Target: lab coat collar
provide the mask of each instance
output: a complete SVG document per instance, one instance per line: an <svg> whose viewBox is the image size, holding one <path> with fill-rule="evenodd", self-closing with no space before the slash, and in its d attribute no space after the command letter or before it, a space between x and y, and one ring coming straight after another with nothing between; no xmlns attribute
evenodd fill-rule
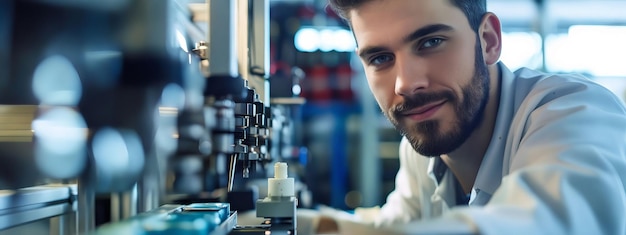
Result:
<svg viewBox="0 0 626 235"><path fill-rule="evenodd" d="M437 186L434 193L431 197L431 203L434 205L440 205L434 207L440 207L442 211L452 206L456 205L456 192L454 175L449 171L447 165L442 161L440 157L433 157L429 162L428 170L427 172L429 176Z"/></svg>
<svg viewBox="0 0 626 235"><path fill-rule="evenodd" d="M429 165L427 171L427 172L430 177L437 185L440 184L446 172L448 167L445 164L441 159L440 157L434 157L429 161Z"/></svg>
<svg viewBox="0 0 626 235"><path fill-rule="evenodd" d="M514 74L501 62L499 62L500 84L500 102L498 108L494 131L488 148L483 159L476 178L469 204L473 204L482 205L488 202L491 196L500 185L503 177L503 159L508 132L510 127L514 112L513 108L514 92L513 88Z"/></svg>

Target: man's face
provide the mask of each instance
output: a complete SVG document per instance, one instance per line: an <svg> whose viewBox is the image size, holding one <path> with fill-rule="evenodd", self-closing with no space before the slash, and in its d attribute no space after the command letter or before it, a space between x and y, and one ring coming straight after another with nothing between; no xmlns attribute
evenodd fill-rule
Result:
<svg viewBox="0 0 626 235"><path fill-rule="evenodd" d="M489 83L488 73L476 35L462 11L454 6L449 1L439 0L394 0L390 1L371 1L350 12L352 28L359 46L357 51L364 66L370 88L384 113L399 131L406 136L416 150L424 156L436 156L448 153L459 147L469 136L480 123L488 97Z"/></svg>

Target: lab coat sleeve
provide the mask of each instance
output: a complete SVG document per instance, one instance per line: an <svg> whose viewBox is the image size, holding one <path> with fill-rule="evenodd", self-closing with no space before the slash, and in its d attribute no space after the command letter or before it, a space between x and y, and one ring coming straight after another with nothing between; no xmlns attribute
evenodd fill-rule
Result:
<svg viewBox="0 0 626 235"><path fill-rule="evenodd" d="M369 213L362 213L362 208L357 209L356 212L364 221L372 221L376 226L389 225L403 223L422 218L423 204L425 204L424 200L430 200L430 195L426 191L434 191L435 186L432 181L427 177L427 170L430 159L420 156L415 156L415 152L411 151L412 147L404 137L400 143L400 151L399 155L400 167L396 175L395 182L395 188L388 196L384 205L378 210L374 210L374 214L370 209ZM430 205L425 206L430 207Z"/></svg>
<svg viewBox="0 0 626 235"><path fill-rule="evenodd" d="M379 234L436 234L443 231L449 234L466 234L475 232L476 228L459 216L449 216L445 218L435 218L449 207L438 203L432 203L431 198L436 187L435 181L428 175L431 159L417 154L404 137L399 146L400 151L399 155L400 167L396 175L395 188L388 196L385 203L382 207L366 208L357 208L354 216L334 216L337 220L341 234L358 234L362 235Z"/></svg>
<svg viewBox="0 0 626 235"><path fill-rule="evenodd" d="M383 233L385 227L403 224L422 218L421 211L430 209L431 205L424 205L428 208L422 208L424 200L430 200L430 195L435 187L434 183L428 178L427 173L429 159L422 156L416 156L409 143L403 138L400 144L400 152L399 156L400 166L399 170L396 175L395 188L388 196L385 204L381 207L356 208L353 214L349 214L343 211L323 206L316 211L302 210L298 210L298 233L303 234L314 234L319 222L320 216L324 216L334 218L338 225L341 234L358 234L362 235L377 234ZM394 233L384 232L389 234Z"/></svg>
<svg viewBox="0 0 626 235"><path fill-rule="evenodd" d="M485 207L472 207L454 210L451 214L464 217L478 228L482 234L626 234L626 196L625 192L626 168L626 113L619 99L603 87L593 84L574 83L565 78L539 82L522 104L513 122L510 133L520 133L509 137L511 156L509 164L504 166L510 171Z"/></svg>

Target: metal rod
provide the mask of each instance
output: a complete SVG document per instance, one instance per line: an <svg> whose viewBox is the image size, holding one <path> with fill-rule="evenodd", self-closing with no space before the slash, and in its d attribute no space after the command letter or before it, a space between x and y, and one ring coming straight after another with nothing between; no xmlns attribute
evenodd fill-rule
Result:
<svg viewBox="0 0 626 235"><path fill-rule="evenodd" d="M77 219L78 217L77 230L78 234L89 234L95 227L94 211L95 205L95 188L91 185L93 185L93 173L91 167L88 167L78 180L77 186L78 188L78 212Z"/></svg>
<svg viewBox="0 0 626 235"><path fill-rule="evenodd" d="M237 160L237 155L236 153L232 153L230 159L230 164L228 176L228 186L227 188L230 193L232 190L235 173L236 164Z"/></svg>
<svg viewBox="0 0 626 235"><path fill-rule="evenodd" d="M122 203L121 205L122 207L121 219L124 219L129 218L137 214L138 200L138 188L136 183L130 190L121 194L122 197L120 198Z"/></svg>

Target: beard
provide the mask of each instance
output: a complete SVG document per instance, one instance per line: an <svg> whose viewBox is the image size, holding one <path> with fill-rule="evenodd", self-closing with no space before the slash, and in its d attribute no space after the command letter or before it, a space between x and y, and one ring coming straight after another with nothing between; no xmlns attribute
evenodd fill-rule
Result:
<svg viewBox="0 0 626 235"><path fill-rule="evenodd" d="M459 97L451 91L447 91L424 93L417 93L410 97L406 97L405 102L391 108L385 112L385 114L398 131L407 138L410 143L415 150L422 155L432 157L452 152L464 143L474 130L479 126L484 114L484 110L489 97L489 91L490 83L488 70L482 55L482 50L479 41L477 41L475 59L474 73L469 83L462 88L462 97ZM401 112L415 108L434 101L442 100L445 99L453 105L455 118L449 131L442 133L440 120L427 120L416 124L412 126L408 126L401 121Z"/></svg>

